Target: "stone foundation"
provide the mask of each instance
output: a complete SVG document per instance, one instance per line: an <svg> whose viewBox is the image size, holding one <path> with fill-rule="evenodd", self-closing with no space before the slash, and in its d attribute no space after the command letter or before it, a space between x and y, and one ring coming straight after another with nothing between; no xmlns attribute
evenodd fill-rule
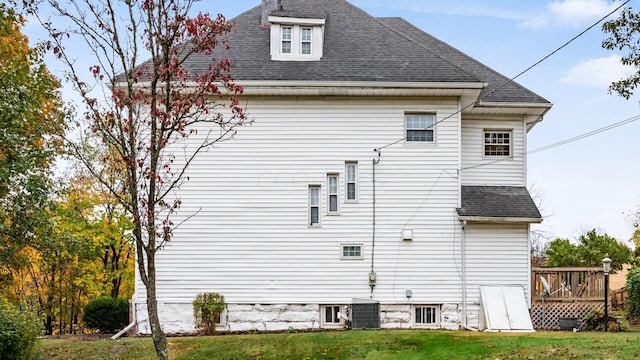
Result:
<svg viewBox="0 0 640 360"><path fill-rule="evenodd" d="M320 304L280 304L274 305L252 304L227 304L226 309L222 316L222 324L218 327L219 331L231 332L305 330L317 329L321 327ZM169 334L188 334L195 333L192 303L158 303L159 315L164 331ZM406 304L384 305L380 304L380 327L386 329L403 329L418 328L413 324L412 313L412 305ZM450 330L459 330L462 322L462 308L457 304L445 304L440 306L440 323L438 328ZM147 334L151 333L145 304L136 304L137 330L139 334Z"/></svg>

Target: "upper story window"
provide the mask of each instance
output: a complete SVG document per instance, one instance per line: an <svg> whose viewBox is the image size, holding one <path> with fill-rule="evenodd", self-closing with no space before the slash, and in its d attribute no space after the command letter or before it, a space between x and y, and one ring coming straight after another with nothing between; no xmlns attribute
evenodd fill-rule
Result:
<svg viewBox="0 0 640 360"><path fill-rule="evenodd" d="M499 131L485 130L484 135L484 155L491 157L508 157L512 155L511 146L511 131Z"/></svg>
<svg viewBox="0 0 640 360"><path fill-rule="evenodd" d="M276 16L269 16L270 27L271 35L270 39L271 43L271 59L277 61L317 61L321 59L323 55L323 51L324 29L325 19L303 18L296 18Z"/></svg>
<svg viewBox="0 0 640 360"><path fill-rule="evenodd" d="M308 199L309 205L309 226L320 226L320 186L312 185L309 188L309 201Z"/></svg>
<svg viewBox="0 0 640 360"><path fill-rule="evenodd" d="M336 174L330 174L327 176L328 188L328 214L337 214L339 211L339 176Z"/></svg>
<svg viewBox="0 0 640 360"><path fill-rule="evenodd" d="M406 114L405 117L406 141L411 142L434 142L435 136L435 114Z"/></svg>
<svg viewBox="0 0 640 360"><path fill-rule="evenodd" d="M309 55L313 52L311 52L312 38L312 28L308 27L305 27L301 28L301 54L305 55Z"/></svg>
<svg viewBox="0 0 640 360"><path fill-rule="evenodd" d="M293 28L285 26L281 27L281 52L284 54L291 54L292 50L292 29Z"/></svg>
<svg viewBox="0 0 640 360"><path fill-rule="evenodd" d="M357 162L345 162L346 180L346 201L357 201Z"/></svg>

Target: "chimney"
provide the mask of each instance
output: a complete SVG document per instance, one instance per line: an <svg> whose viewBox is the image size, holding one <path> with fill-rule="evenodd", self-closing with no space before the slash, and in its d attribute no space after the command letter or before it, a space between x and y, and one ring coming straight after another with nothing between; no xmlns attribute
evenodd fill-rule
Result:
<svg viewBox="0 0 640 360"><path fill-rule="evenodd" d="M264 27L269 27L268 17L270 13L282 10L281 0L262 0L262 9L261 26Z"/></svg>

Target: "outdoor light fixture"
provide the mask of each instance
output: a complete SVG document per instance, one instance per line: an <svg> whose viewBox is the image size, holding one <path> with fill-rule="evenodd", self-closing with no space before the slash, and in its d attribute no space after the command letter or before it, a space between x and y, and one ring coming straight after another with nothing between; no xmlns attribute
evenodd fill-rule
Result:
<svg viewBox="0 0 640 360"><path fill-rule="evenodd" d="M605 332L608 332L608 298L609 274L611 267L612 260L608 257L607 253L602 261L604 275L604 326Z"/></svg>

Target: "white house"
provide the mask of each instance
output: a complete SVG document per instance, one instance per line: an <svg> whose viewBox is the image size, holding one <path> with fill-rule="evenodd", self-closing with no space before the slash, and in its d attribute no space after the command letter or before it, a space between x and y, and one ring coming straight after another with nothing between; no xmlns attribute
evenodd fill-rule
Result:
<svg viewBox="0 0 640 360"><path fill-rule="evenodd" d="M345 0L263 0L262 4L232 19L237 29L229 36L234 77L246 90L241 100L254 123L240 130L236 137L201 155L190 167L189 180L180 190L183 216L193 216L176 231L172 242L157 254L157 283L161 325L169 333L194 331L191 302L199 292L219 292L228 302L219 329L229 331L329 328L350 326L356 328L457 328L483 326L480 317L480 288L483 284L521 287L530 306L530 224L543 221L526 188L526 135L552 106L545 99L399 18L374 18ZM135 299L139 333L148 333L144 286L137 280ZM193 73L207 64L205 55L188 63Z"/></svg>

